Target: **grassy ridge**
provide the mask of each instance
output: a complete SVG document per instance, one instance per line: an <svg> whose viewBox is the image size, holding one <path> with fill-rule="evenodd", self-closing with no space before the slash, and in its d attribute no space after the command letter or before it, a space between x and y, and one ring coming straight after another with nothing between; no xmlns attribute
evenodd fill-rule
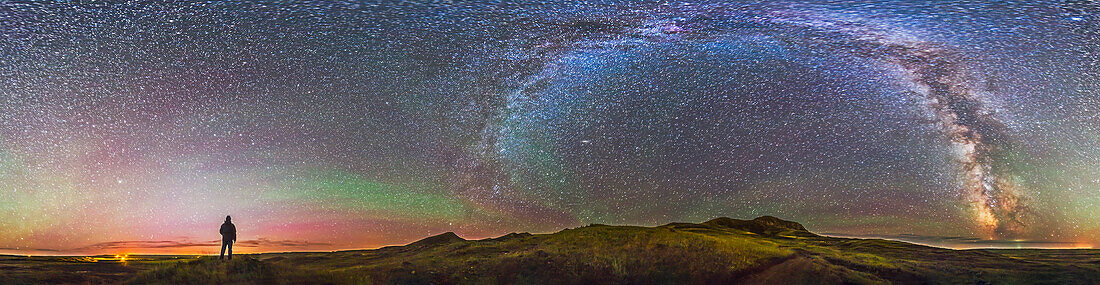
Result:
<svg viewBox="0 0 1100 285"><path fill-rule="evenodd" d="M544 235L511 235L496 239L466 241L450 234L434 237L402 247L392 247L375 250L320 253L266 254L259 259L276 264L296 265L311 271L323 271L344 279L354 279L381 283L426 284L430 283L587 284L643 283L648 284L704 283L791 284L847 283L852 284L918 284L923 283L956 284L1024 284L1029 283L1100 284L1100 253L1096 251L1067 251L1085 253L1074 255L1059 255L1057 250L1022 251L956 250L929 247L894 241L822 237L807 231L799 224L768 217L745 221L722 218L699 224L677 223L655 227L593 225Z"/></svg>
<svg viewBox="0 0 1100 285"><path fill-rule="evenodd" d="M311 253L250 254L226 263L207 256L183 261L162 261L113 275L105 275L84 281L128 282L132 284L344 284L358 283L391 284L599 284L915 284L1100 284L1100 250L954 250L929 247L894 241L822 237L807 231L799 224L770 217L762 217L754 220L717 219L700 224L676 223L655 227L593 225L549 234L511 234L493 239L465 240L452 233L431 237L408 245L371 250ZM9 283L4 274L0 272L0 283Z"/></svg>
<svg viewBox="0 0 1100 285"><path fill-rule="evenodd" d="M258 261L253 256L243 256L230 261L221 261L214 257L201 257L195 260L180 262L155 268L151 270L143 271L125 283L130 284L246 284L250 283L259 284L296 283L302 284L313 283L335 283L348 280L337 280L333 275L323 271L308 271L295 267Z"/></svg>

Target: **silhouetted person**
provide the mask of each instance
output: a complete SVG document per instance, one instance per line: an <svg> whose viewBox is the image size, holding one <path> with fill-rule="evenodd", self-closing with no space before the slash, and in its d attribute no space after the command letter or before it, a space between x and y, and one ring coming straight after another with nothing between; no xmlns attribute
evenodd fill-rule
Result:
<svg viewBox="0 0 1100 285"><path fill-rule="evenodd" d="M236 239L236 230L234 225L232 224L230 216L227 216L224 223L221 225L220 232L222 236L222 240L221 253L218 259L222 259L225 255L228 247L228 259L231 260L232 258L232 246Z"/></svg>

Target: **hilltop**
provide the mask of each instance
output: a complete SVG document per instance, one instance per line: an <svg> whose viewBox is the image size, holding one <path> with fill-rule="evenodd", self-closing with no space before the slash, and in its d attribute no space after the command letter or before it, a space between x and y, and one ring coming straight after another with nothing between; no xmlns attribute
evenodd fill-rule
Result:
<svg viewBox="0 0 1100 285"><path fill-rule="evenodd" d="M701 223L674 223L653 227L594 225L546 234L515 233L488 239L468 240L451 233L432 236L405 246L392 246L378 249L316 253L278 253L251 255L226 263L208 257L178 262L163 262L125 277L111 275L102 280L127 281L135 284L156 283L359 283L414 284L450 283L469 284L726 284L730 283L751 284L1024 284L1032 283L1100 284L1100 250L952 250L886 240L833 238L814 234L798 223L767 216L750 220L719 218ZM0 273L1 283L11 283L11 273Z"/></svg>

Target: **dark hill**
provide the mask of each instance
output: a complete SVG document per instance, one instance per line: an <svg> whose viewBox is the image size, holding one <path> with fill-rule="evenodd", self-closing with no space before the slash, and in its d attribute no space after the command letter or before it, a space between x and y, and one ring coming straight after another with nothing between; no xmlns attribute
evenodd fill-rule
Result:
<svg viewBox="0 0 1100 285"><path fill-rule="evenodd" d="M772 236L783 235L808 237L809 236L818 236L808 231L800 223L784 220L770 216L764 216L749 220L742 220L725 217L718 218L702 223L705 225L715 227L721 227L737 229L758 234Z"/></svg>
<svg viewBox="0 0 1100 285"><path fill-rule="evenodd" d="M453 232L447 232L445 233L428 237L412 243L406 245L406 247L417 248L422 248L431 247L448 244L456 242L461 242L466 240L458 236Z"/></svg>

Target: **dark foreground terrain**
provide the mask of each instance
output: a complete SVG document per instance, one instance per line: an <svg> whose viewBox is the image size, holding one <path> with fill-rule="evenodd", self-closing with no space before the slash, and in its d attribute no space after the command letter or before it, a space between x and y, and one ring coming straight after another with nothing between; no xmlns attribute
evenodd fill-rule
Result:
<svg viewBox="0 0 1100 285"><path fill-rule="evenodd" d="M922 246L896 241L823 237L806 231L800 224L771 217L761 217L751 221L721 218L698 224L676 223L655 227L593 225L549 234L511 234L492 239L465 240L451 233L430 237L408 245L369 250L316 253L285 253L246 255L227 263L205 256L130 256L123 261L110 257L42 257L0 256L0 284L74 283L191 284L230 283L282 284L370 283L403 284L463 283L468 284L726 284L1076 284L1100 284L1100 250L953 250Z"/></svg>

